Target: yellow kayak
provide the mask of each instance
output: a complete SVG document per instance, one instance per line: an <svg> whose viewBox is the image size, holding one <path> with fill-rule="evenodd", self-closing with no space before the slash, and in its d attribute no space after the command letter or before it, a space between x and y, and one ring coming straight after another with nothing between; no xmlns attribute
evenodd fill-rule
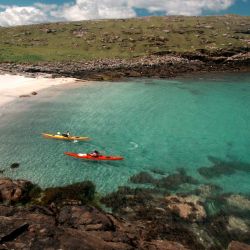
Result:
<svg viewBox="0 0 250 250"><path fill-rule="evenodd" d="M83 141L91 139L88 137L72 136L65 136L61 134L52 134L42 133L42 136L45 138L53 139L64 140L72 140Z"/></svg>

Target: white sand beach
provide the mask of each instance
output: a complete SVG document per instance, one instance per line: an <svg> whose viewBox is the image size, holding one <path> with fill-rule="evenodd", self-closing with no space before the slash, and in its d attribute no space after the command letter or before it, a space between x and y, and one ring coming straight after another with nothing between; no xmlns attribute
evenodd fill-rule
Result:
<svg viewBox="0 0 250 250"><path fill-rule="evenodd" d="M51 78L43 76L39 76L35 78L27 77L19 75L18 75L2 74L4 75L0 75L0 106L2 106L7 103L22 95L29 95L33 92L36 92L42 89L44 89L53 86L63 84L72 83L76 82L76 79L72 78Z"/></svg>

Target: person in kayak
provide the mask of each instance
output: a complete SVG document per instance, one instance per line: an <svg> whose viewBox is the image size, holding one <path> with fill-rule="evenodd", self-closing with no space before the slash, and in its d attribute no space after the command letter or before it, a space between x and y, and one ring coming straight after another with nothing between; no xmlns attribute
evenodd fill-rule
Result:
<svg viewBox="0 0 250 250"><path fill-rule="evenodd" d="M99 152L96 150L92 151L94 152L89 153L90 156L95 157L99 157L100 156L100 152Z"/></svg>
<svg viewBox="0 0 250 250"><path fill-rule="evenodd" d="M70 135L70 132L68 130L66 133L62 133L62 136L67 137L71 136Z"/></svg>

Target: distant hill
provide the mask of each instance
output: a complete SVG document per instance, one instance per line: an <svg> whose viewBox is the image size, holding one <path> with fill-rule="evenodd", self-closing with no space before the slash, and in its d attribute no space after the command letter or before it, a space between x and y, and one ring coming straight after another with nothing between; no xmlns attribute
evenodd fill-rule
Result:
<svg viewBox="0 0 250 250"><path fill-rule="evenodd" d="M49 62L78 61L105 59L131 59L135 57L142 57L152 55L164 55L168 54L179 55L198 52L209 54L229 53L231 55L236 54L242 51L250 51L250 17L246 17L231 15L224 16L190 17L177 16L165 17L150 17L131 19L86 21L66 23L55 23L12 27L8 28L0 27L0 62L13 62L20 63L27 62L31 63L40 62Z"/></svg>

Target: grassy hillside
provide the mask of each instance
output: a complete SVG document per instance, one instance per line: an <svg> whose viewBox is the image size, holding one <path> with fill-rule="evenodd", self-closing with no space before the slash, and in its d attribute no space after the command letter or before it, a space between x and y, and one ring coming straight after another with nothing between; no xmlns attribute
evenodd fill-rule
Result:
<svg viewBox="0 0 250 250"><path fill-rule="evenodd" d="M228 16L194 17L184 17L180 16L166 17L151 17L134 19L116 20L85 21L68 23L57 23L26 26L22 26L7 28L0 27L0 62L26 62L83 60L87 60L107 58L123 58L128 59L134 57L148 55L161 52L165 53L172 52L182 53L183 52L194 52L201 49L211 52L223 49L229 50L234 49L249 49L250 45L250 17L244 17L229 15Z"/></svg>

